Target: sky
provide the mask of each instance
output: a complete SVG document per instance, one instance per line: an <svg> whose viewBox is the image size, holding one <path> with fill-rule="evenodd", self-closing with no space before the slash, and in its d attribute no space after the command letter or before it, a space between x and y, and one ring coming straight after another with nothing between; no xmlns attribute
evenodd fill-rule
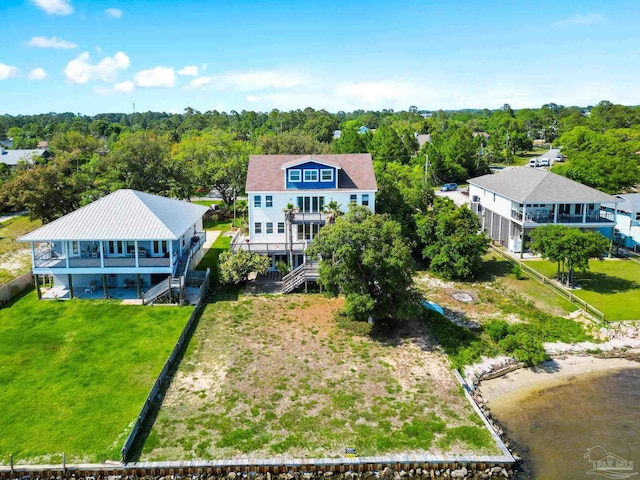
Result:
<svg viewBox="0 0 640 480"><path fill-rule="evenodd" d="M640 2L636 0L539 0L534 2L521 0L372 0L366 1L281 0L0 0L0 114L27 114L69 112L91 115L108 112L157 111L181 113L188 107L201 111L288 110L309 107L333 112L360 109L426 110L500 107L507 102L514 108L537 108L547 103L586 106L606 100L627 105L640 105Z"/></svg>

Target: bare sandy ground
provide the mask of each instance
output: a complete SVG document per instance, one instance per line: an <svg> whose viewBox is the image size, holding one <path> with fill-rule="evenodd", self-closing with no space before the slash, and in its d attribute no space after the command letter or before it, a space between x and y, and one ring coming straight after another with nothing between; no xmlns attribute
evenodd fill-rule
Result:
<svg viewBox="0 0 640 480"><path fill-rule="evenodd" d="M575 376L588 374L597 375L606 375L614 371L627 368L640 368L640 362L621 358L599 358L588 356L569 355L551 360L536 367L520 369L498 378L482 381L478 389L483 398L490 404L492 400L502 397L515 395L519 396L571 381Z"/></svg>

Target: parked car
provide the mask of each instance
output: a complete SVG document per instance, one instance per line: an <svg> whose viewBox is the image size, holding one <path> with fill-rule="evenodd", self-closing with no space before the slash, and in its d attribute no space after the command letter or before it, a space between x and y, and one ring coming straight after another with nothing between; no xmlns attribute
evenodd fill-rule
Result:
<svg viewBox="0 0 640 480"><path fill-rule="evenodd" d="M539 166L543 167L544 166L550 166L550 162L549 158L541 158L539 162Z"/></svg>
<svg viewBox="0 0 640 480"><path fill-rule="evenodd" d="M440 189L440 191L444 191L442 192L449 191L456 191L458 187L459 186L455 183L447 183L443 185L442 185Z"/></svg>
<svg viewBox="0 0 640 480"><path fill-rule="evenodd" d="M537 167L541 166L540 164L540 160L536 158L529 160L529 167Z"/></svg>

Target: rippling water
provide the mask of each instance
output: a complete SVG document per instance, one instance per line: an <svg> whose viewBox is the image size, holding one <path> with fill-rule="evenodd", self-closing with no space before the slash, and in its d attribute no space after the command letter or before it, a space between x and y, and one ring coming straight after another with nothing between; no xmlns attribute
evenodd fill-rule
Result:
<svg viewBox="0 0 640 480"><path fill-rule="evenodd" d="M524 459L524 474L519 478L528 479L570 479L625 478L621 476L608 476L603 474L624 474L640 472L640 369L624 369L604 376L587 374L575 377L568 383L521 396L517 398L507 396L493 400L489 405L494 415L504 427L508 437ZM604 457L608 453L628 461L633 461L633 470L602 469L593 471L594 465L589 461ZM588 448L595 447L590 458L584 458ZM639 478L640 474L636 474L629 478Z"/></svg>

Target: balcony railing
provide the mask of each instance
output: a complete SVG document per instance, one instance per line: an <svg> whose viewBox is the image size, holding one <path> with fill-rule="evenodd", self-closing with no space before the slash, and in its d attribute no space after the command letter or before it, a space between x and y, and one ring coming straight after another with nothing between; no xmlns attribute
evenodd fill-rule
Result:
<svg viewBox="0 0 640 480"><path fill-rule="evenodd" d="M557 223L553 213L546 213L542 212L538 213L526 214L524 218L525 223L548 224L556 223L561 224L599 223L614 223L615 219L613 214L609 212L599 211L595 211L593 212L589 212L586 216L581 214L558 214L557 219ZM517 210L512 210L511 215L512 218L519 221L523 221L523 213Z"/></svg>
<svg viewBox="0 0 640 480"><path fill-rule="evenodd" d="M36 255L35 264L36 268L67 268L67 260L66 256L54 253ZM102 268L101 258L89 258L69 257L69 268ZM132 257L104 257L104 268L132 267L136 267L136 259ZM138 267L169 267L171 264L169 258L161 257L147 257L143 258L138 258Z"/></svg>
<svg viewBox="0 0 640 480"><path fill-rule="evenodd" d="M306 223L317 222L317 223L326 221L327 214L322 212L297 212L293 221L295 223Z"/></svg>
<svg viewBox="0 0 640 480"><path fill-rule="evenodd" d="M299 254L303 253L307 245L307 242L295 242L291 245L285 242L277 243L247 242L238 241L232 244L232 251L244 250L246 251L263 254L287 254L291 249L294 253Z"/></svg>

